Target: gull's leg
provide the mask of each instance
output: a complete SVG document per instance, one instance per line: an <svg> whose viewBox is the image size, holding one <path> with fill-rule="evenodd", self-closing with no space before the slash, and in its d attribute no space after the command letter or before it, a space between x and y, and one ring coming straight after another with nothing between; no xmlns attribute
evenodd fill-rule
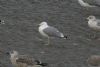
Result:
<svg viewBox="0 0 100 67"><path fill-rule="evenodd" d="M50 43L50 38L48 37L46 46L47 45L51 44Z"/></svg>
<svg viewBox="0 0 100 67"><path fill-rule="evenodd" d="M97 32L96 40L99 41L100 41L100 35L97 30L96 34Z"/></svg>
<svg viewBox="0 0 100 67"><path fill-rule="evenodd" d="M96 40L100 40L99 35L97 30L94 35L94 39Z"/></svg>
<svg viewBox="0 0 100 67"><path fill-rule="evenodd" d="M88 36L92 39L96 39L96 34L91 34Z"/></svg>
<svg viewBox="0 0 100 67"><path fill-rule="evenodd" d="M47 43L49 46L50 42L50 38L48 36L48 43Z"/></svg>
<svg viewBox="0 0 100 67"><path fill-rule="evenodd" d="M98 38L99 38L97 34L99 32L96 31L94 32L88 36L90 37L90 38L94 40L98 40Z"/></svg>
<svg viewBox="0 0 100 67"><path fill-rule="evenodd" d="M89 11L89 9L90 8L86 7L86 10Z"/></svg>

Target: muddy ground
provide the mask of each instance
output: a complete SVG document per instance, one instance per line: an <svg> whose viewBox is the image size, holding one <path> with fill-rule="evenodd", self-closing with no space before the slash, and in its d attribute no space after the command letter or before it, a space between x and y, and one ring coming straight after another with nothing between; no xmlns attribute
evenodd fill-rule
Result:
<svg viewBox="0 0 100 67"><path fill-rule="evenodd" d="M5 21L5 23L4 24L0 24L0 49L6 51L13 50L17 50L20 54L24 54L32 56L39 59L44 62L47 62L49 65L46 67L89 67L86 61L89 56L96 54L96 55L100 55L100 40L95 39L92 37L96 32L97 37L100 37L100 32L97 32L93 30L88 27L86 18L90 15L94 15L99 18L100 18L100 9L99 7L93 8L85 8L80 6L77 2L77 0L0 0L0 19ZM43 21L47 21L49 25L51 25L57 28L66 35L68 36L68 40L56 38L51 38L51 43L49 46L45 45L46 39L41 36L38 31L38 24L42 22ZM9 59L9 56L5 55L6 54L1 54L0 57L0 67L13 67Z"/></svg>

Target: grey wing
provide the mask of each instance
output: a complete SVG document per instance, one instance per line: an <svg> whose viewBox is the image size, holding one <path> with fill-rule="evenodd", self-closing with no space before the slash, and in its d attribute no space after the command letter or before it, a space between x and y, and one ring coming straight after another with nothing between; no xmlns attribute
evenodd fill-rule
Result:
<svg viewBox="0 0 100 67"><path fill-rule="evenodd" d="M100 20L99 19L95 20L97 21L97 26L100 26Z"/></svg>
<svg viewBox="0 0 100 67"><path fill-rule="evenodd" d="M82 0L85 2L91 5L98 6L100 7L100 0Z"/></svg>
<svg viewBox="0 0 100 67"><path fill-rule="evenodd" d="M24 63L28 65L33 65L37 64L37 61L36 63L34 59L27 56L23 56L25 57L20 57L15 61L18 63Z"/></svg>
<svg viewBox="0 0 100 67"><path fill-rule="evenodd" d="M61 37L62 35L63 34L56 29L56 28L50 26L43 30L44 34L45 33L49 36L57 37Z"/></svg>
<svg viewBox="0 0 100 67"><path fill-rule="evenodd" d="M100 8L100 0L87 0L91 6L92 5L99 6Z"/></svg>
<svg viewBox="0 0 100 67"><path fill-rule="evenodd" d="M95 0L96 5L100 7L100 0Z"/></svg>

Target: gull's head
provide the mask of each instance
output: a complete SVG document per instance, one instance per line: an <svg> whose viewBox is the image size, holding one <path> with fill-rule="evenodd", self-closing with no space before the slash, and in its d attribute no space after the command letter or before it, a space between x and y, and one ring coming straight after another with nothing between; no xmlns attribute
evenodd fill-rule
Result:
<svg viewBox="0 0 100 67"><path fill-rule="evenodd" d="M43 25L47 25L47 22L42 22L38 25L42 26Z"/></svg>
<svg viewBox="0 0 100 67"><path fill-rule="evenodd" d="M96 17L91 15L91 16L88 17L87 20L95 20L96 18Z"/></svg>
<svg viewBox="0 0 100 67"><path fill-rule="evenodd" d="M18 54L18 52L14 50L12 51L5 53L11 56L17 56Z"/></svg>

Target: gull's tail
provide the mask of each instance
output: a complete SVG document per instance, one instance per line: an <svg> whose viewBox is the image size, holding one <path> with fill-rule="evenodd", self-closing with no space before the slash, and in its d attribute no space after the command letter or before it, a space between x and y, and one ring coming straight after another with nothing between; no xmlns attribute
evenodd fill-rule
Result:
<svg viewBox="0 0 100 67"><path fill-rule="evenodd" d="M41 61L37 60L34 61L37 62L37 65L45 66L49 65L46 63L42 63Z"/></svg>
<svg viewBox="0 0 100 67"><path fill-rule="evenodd" d="M65 35L64 34L64 39L68 39L69 38Z"/></svg>
<svg viewBox="0 0 100 67"><path fill-rule="evenodd" d="M96 4L94 5L100 7L100 5Z"/></svg>
<svg viewBox="0 0 100 67"><path fill-rule="evenodd" d="M46 66L49 64L45 63L41 63L37 65Z"/></svg>
<svg viewBox="0 0 100 67"><path fill-rule="evenodd" d="M68 37L62 33L61 32L60 38L68 39Z"/></svg>

